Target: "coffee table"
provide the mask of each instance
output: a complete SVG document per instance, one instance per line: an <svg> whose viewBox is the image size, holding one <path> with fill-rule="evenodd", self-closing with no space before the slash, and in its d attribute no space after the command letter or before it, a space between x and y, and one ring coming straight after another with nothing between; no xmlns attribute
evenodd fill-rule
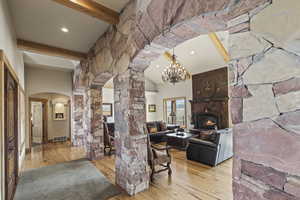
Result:
<svg viewBox="0 0 300 200"><path fill-rule="evenodd" d="M167 140L167 145L168 145L180 150L186 150L188 144L188 140L191 138L198 136L196 135L191 133L183 132L178 132L174 133L166 134Z"/></svg>

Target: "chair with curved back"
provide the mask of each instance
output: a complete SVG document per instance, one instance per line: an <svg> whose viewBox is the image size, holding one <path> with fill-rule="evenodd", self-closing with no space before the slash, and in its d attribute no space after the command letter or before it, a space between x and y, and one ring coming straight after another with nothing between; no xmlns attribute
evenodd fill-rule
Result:
<svg viewBox="0 0 300 200"><path fill-rule="evenodd" d="M172 173L171 166L171 156L169 152L170 147L169 146L163 147L158 147L151 144L149 133L147 128L145 124L144 129L144 130L147 135L147 139L148 157L148 163L151 169L151 173L150 178L153 183L154 174L162 172L168 170L168 173L169 177ZM163 167L162 169L158 170L156 170L156 166L160 166Z"/></svg>

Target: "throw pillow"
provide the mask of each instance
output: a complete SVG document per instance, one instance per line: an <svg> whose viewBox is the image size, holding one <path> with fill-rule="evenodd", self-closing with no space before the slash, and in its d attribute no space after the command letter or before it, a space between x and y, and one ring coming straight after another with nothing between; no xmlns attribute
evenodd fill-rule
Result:
<svg viewBox="0 0 300 200"><path fill-rule="evenodd" d="M150 129L150 133L156 133L157 132L157 128L155 127L151 127Z"/></svg>
<svg viewBox="0 0 300 200"><path fill-rule="evenodd" d="M210 130L206 131L201 131L199 134L200 139L206 140L210 140L211 138L211 136L214 132L214 130Z"/></svg>
<svg viewBox="0 0 300 200"><path fill-rule="evenodd" d="M216 142L217 138L217 134L218 133L214 132L210 135L209 140L212 142Z"/></svg>
<svg viewBox="0 0 300 200"><path fill-rule="evenodd" d="M167 129L166 123L162 122L160 124L161 131L166 131Z"/></svg>

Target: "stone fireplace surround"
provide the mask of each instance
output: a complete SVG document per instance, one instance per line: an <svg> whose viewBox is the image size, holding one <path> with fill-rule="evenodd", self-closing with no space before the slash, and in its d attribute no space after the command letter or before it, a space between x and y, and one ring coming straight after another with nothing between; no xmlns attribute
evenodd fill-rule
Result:
<svg viewBox="0 0 300 200"><path fill-rule="evenodd" d="M211 32L228 30L230 34L230 44L229 51L231 59L229 64L230 98L230 110L233 124L234 138L234 154L233 184L234 200L300 199L300 127L299 123L300 115L300 80L300 56L297 28L299 27L300 5L298 0L222 0L132 0L123 11L120 16L120 21L118 25L110 27L106 33L100 37L89 53L88 59L81 61L74 73L73 125L72 144L86 146L89 159L101 159L103 155L103 136L101 102L101 89L107 80L114 76L115 90L116 136L116 183L132 195L149 188L149 180L147 163L146 138L143 134L143 124L145 120L144 71L150 63L165 51L189 39Z"/></svg>

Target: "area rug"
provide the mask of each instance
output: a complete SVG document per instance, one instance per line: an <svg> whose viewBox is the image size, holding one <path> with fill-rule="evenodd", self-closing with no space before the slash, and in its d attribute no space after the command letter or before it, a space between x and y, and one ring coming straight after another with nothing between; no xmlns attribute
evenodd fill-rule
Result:
<svg viewBox="0 0 300 200"><path fill-rule="evenodd" d="M106 179L91 162L85 159L67 162L51 166L44 167L23 172L19 180L15 196L15 200L105 200L116 195L120 194L120 190Z"/></svg>

